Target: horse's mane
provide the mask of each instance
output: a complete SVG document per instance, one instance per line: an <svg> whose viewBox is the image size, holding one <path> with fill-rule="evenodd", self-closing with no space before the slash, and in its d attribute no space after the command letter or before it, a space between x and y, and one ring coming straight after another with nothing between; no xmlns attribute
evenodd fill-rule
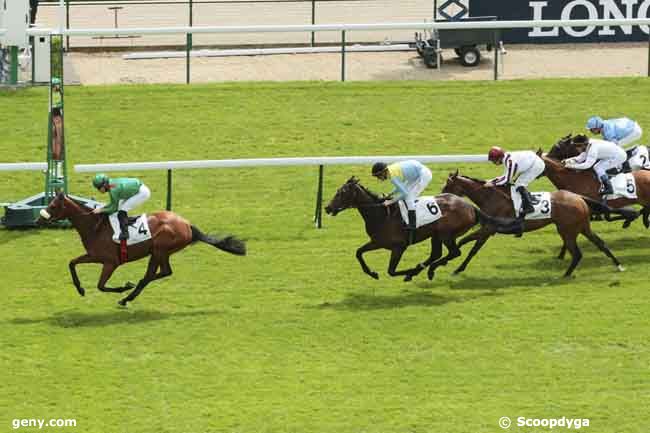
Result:
<svg viewBox="0 0 650 433"><path fill-rule="evenodd" d="M374 202L379 202L383 201L383 198L366 187L361 184L357 178L353 177L347 182L351 182L356 184L357 185L372 198Z"/></svg>
<svg viewBox="0 0 650 433"><path fill-rule="evenodd" d="M493 193L493 191L503 196L509 197L509 190L510 189L505 186L492 186L494 187L484 188L485 191L489 191L489 193ZM484 180L463 175L458 175L458 177L460 177L473 181L473 182L481 184L482 187L484 183L485 185L485 180Z"/></svg>
<svg viewBox="0 0 650 433"><path fill-rule="evenodd" d="M475 182L484 184L485 182L485 180L480 179L464 175L460 176L463 177L467 179L471 180Z"/></svg>
<svg viewBox="0 0 650 433"><path fill-rule="evenodd" d="M379 195L373 192L364 186L359 183L358 185L376 202L380 202L383 201L383 198Z"/></svg>

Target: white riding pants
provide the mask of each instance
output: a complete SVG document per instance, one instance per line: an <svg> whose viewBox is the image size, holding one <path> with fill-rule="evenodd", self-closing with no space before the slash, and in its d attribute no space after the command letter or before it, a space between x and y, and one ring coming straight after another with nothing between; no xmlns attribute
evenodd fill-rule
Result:
<svg viewBox="0 0 650 433"><path fill-rule="evenodd" d="M517 187L521 186L526 187L539 176L543 173L545 169L545 165L543 161L539 158L537 158L532 166L527 170L520 175L515 181L514 186Z"/></svg>
<svg viewBox="0 0 650 433"><path fill-rule="evenodd" d="M412 184L408 185L408 190L407 194L403 199L406 205L408 210L415 210L415 201L426 188L432 179L432 174L430 170L426 167L424 167L417 181Z"/></svg>
<svg viewBox="0 0 650 433"><path fill-rule="evenodd" d="M633 132L627 136L617 142L617 143L620 147L624 147L640 139L642 135L642 130L638 123L635 123L635 126Z"/></svg>
<svg viewBox="0 0 650 433"><path fill-rule="evenodd" d="M593 167L593 169L596 173L599 179L603 176L606 175L606 171L610 169L615 168L620 169L622 164L626 161L626 156L623 152L622 155L618 155L617 157L610 159L604 159L597 162Z"/></svg>
<svg viewBox="0 0 650 433"><path fill-rule="evenodd" d="M126 200L120 200L118 204L118 210L124 211L128 212L140 205L150 198L151 193L148 187L143 184L135 195Z"/></svg>

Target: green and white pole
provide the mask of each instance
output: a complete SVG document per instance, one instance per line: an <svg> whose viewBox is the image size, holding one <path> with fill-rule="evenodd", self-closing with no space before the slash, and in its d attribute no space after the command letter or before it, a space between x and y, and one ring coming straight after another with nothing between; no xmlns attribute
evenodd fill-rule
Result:
<svg viewBox="0 0 650 433"><path fill-rule="evenodd" d="M18 47L16 46L9 47L10 54L10 58L9 84L12 85L16 85L18 82Z"/></svg>

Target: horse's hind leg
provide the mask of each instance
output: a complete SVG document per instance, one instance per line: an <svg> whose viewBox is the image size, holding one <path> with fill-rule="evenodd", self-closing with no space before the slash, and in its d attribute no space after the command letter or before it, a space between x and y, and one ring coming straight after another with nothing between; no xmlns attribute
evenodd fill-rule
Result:
<svg viewBox="0 0 650 433"><path fill-rule="evenodd" d="M411 272L405 277L405 281L410 281L412 277L417 275L423 270L430 266L430 264L439 258L442 254L442 241L436 236L431 236L431 251L429 257L424 262L420 263L410 270ZM429 272L429 277L430 281L433 277L433 273Z"/></svg>
<svg viewBox="0 0 650 433"><path fill-rule="evenodd" d="M173 272L172 271L171 266L169 260L169 256L164 256L159 259L159 272L155 274L151 281L160 279L171 276Z"/></svg>
<svg viewBox="0 0 650 433"><path fill-rule="evenodd" d="M464 271L472 259L478 252L483 246L491 236L491 233L487 232L483 232L482 236L478 238L470 251L468 255L463 262L453 273L458 274Z"/></svg>
<svg viewBox="0 0 650 433"><path fill-rule="evenodd" d="M442 254L442 241L436 237L431 237L431 254L429 259L425 263L429 268L427 272L427 277L430 281L434 278L435 274L435 268L430 265L440 258Z"/></svg>
<svg viewBox="0 0 650 433"><path fill-rule="evenodd" d="M448 254L444 257L431 264L429 270L435 271L436 268L440 266L445 266L448 262L461 255L461 252L454 238L448 238L443 240L443 244L444 243L448 250Z"/></svg>
<svg viewBox="0 0 650 433"><path fill-rule="evenodd" d="M618 269L620 271L624 271L624 268L618 260L609 249L601 238L590 230L587 230L582 233L587 238L612 260L614 264Z"/></svg>
<svg viewBox="0 0 650 433"><path fill-rule="evenodd" d="M572 260L567 270L564 275L564 277L569 277L577 266L583 256L576 242L577 236L575 233L564 233L560 232L563 239L566 247L572 256Z"/></svg>
<svg viewBox="0 0 650 433"><path fill-rule="evenodd" d="M133 301L142 291L147 284L155 279L156 275L156 271L158 267L158 262L153 255L150 258L148 265L147 270L144 276L138 283L134 290L130 292L127 296L118 302L119 305L126 306L127 302Z"/></svg>
<svg viewBox="0 0 650 433"><path fill-rule="evenodd" d="M560 252L557 258L560 260L564 260L567 249L566 244L563 244L561 248Z"/></svg>
<svg viewBox="0 0 650 433"><path fill-rule="evenodd" d="M646 228L646 229L650 228L650 207L646 206L645 206L641 209L641 213L643 217L643 223Z"/></svg>
<svg viewBox="0 0 650 433"><path fill-rule="evenodd" d="M458 247L460 248L466 244L473 241L477 241L483 237L484 236L484 232L483 228L479 228L479 229L464 237L457 243Z"/></svg>

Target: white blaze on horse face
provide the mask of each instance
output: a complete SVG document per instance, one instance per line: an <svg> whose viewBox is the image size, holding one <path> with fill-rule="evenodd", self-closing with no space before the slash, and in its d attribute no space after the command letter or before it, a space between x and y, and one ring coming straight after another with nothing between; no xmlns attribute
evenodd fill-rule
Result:
<svg viewBox="0 0 650 433"><path fill-rule="evenodd" d="M40 212L40 216L47 220L51 218L51 216L47 211L46 209L42 209Z"/></svg>

